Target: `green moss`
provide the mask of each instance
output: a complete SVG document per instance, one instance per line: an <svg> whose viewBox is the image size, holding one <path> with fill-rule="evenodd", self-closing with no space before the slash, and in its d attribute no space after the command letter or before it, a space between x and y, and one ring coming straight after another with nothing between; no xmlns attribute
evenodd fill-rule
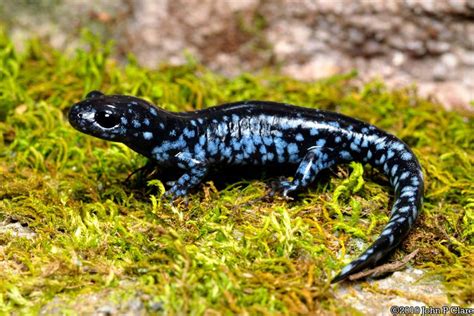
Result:
<svg viewBox="0 0 474 316"><path fill-rule="evenodd" d="M453 112L446 112L437 104L417 97L413 89L388 91L381 82L371 82L358 89L354 83L355 73L316 82L304 83L268 72L255 75L245 74L228 80L194 63L179 67L162 66L158 71L140 68L132 58L122 67L107 56L112 46L89 42L89 51L79 51L71 58L37 42L31 42L26 52L18 54L7 37L0 35L0 220L4 224L16 222L35 234L32 238L18 237L11 233L0 232L0 311L35 312L54 298L66 301L96 293L116 301L126 297L142 297L149 311L182 312L261 313L348 312L352 310L334 299L334 289L328 281L342 266L361 252L358 243L366 246L375 239L388 218L392 193L387 181L379 172L356 163L336 168L328 181L315 184L294 202L265 200L268 180L235 183L219 191L209 182L200 186L187 202L170 205L161 201L162 184L155 180L147 186L129 186L123 182L129 173L147 162L123 145L103 141L81 134L70 127L65 117L68 107L92 89L141 96L169 110L191 110L243 99L273 100L337 111L372 123L397 135L410 145L420 159L426 178L426 196L424 209L414 230L396 253L395 260L419 247L420 253L414 263L443 280L453 301L462 304L473 303L474 247L474 128L472 118Z"/></svg>

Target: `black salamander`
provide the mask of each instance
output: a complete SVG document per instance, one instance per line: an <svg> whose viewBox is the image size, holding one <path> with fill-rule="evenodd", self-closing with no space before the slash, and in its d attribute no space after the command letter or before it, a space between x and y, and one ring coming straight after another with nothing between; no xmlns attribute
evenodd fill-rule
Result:
<svg viewBox="0 0 474 316"><path fill-rule="evenodd" d="M97 91L91 91L86 99L72 106L69 115L70 124L79 131L102 139L121 142L137 152L151 159L160 167L177 167L182 170L182 174L166 193L171 198L186 195L190 189L198 185L210 168L220 165L250 165L271 166L294 165L296 170L293 180L279 182L279 191L284 197L311 184L319 172L336 164L357 161L370 164L386 174L395 190L395 200L389 221L376 241L358 258L347 265L331 282L337 282L376 263L399 244L412 227L420 211L423 197L423 176L419 162L408 146L398 138L369 124L337 113L272 102L250 101L232 103L192 112L174 113L162 110L139 98L121 95L105 95Z"/></svg>

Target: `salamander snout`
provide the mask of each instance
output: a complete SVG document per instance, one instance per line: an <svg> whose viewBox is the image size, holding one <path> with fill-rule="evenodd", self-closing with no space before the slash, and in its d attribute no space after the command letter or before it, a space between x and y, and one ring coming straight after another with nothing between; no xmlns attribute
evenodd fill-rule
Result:
<svg viewBox="0 0 474 316"><path fill-rule="evenodd" d="M104 139L121 141L125 135L127 128L127 117L126 108L125 108L119 104L117 105L112 102L103 102L101 98L91 97L88 96L86 99L73 105L69 111L68 118L71 125L76 129L84 133Z"/></svg>

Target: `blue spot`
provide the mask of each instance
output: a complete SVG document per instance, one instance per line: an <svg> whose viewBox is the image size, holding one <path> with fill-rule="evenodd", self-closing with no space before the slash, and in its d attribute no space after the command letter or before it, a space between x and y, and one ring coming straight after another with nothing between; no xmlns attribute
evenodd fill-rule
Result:
<svg viewBox="0 0 474 316"><path fill-rule="evenodd" d="M338 136L335 138L335 142L338 143L342 142L341 141L341 137L339 136Z"/></svg>
<svg viewBox="0 0 474 316"><path fill-rule="evenodd" d="M407 192L403 192L400 196L401 197L410 197L415 196L415 192L413 191L405 191Z"/></svg>
<svg viewBox="0 0 474 316"><path fill-rule="evenodd" d="M150 111L153 116L157 116L158 114L155 108L151 107L150 110Z"/></svg>
<svg viewBox="0 0 474 316"><path fill-rule="evenodd" d="M187 128L186 127L183 131L184 135L189 138L191 138L195 136L195 132L194 130L190 130Z"/></svg>
<svg viewBox="0 0 474 316"><path fill-rule="evenodd" d="M140 122L139 122L136 120L132 120L132 124L134 128L140 128L141 126Z"/></svg>
<svg viewBox="0 0 474 316"><path fill-rule="evenodd" d="M396 173L398 169L398 165L396 164L392 167L391 174L393 177Z"/></svg>
<svg viewBox="0 0 474 316"><path fill-rule="evenodd" d="M279 138L275 138L274 141L277 154L280 156L279 158L284 154L285 148L285 147L287 144L283 139ZM282 160L281 162L283 162Z"/></svg>
<svg viewBox="0 0 474 316"><path fill-rule="evenodd" d="M272 137L268 136L264 136L263 139L263 143L267 146L271 146L269 145L273 144L273 140Z"/></svg>
<svg viewBox="0 0 474 316"><path fill-rule="evenodd" d="M365 148L368 147L368 140L365 138L364 137L362 142L361 147Z"/></svg>
<svg viewBox="0 0 474 316"><path fill-rule="evenodd" d="M409 160L413 157L412 156L409 152L403 152L401 156L401 159L405 160Z"/></svg>
<svg viewBox="0 0 474 316"><path fill-rule="evenodd" d="M313 136L317 135L319 131L318 130L317 128L311 128L310 131L310 135Z"/></svg>
<svg viewBox="0 0 474 316"><path fill-rule="evenodd" d="M416 188L412 186L406 186L402 188L401 192L414 191L415 191Z"/></svg>
<svg viewBox="0 0 474 316"><path fill-rule="evenodd" d="M283 133L282 132L277 130L273 130L272 133L274 136L278 137L282 137L283 135Z"/></svg>
<svg viewBox="0 0 474 316"><path fill-rule="evenodd" d="M203 153L203 149L201 145L198 143L196 143L194 147L194 151L196 154L200 154Z"/></svg>
<svg viewBox="0 0 474 316"><path fill-rule="evenodd" d="M232 148L236 151L240 150L241 146L241 143L235 139L232 139L230 145L231 143Z"/></svg>
<svg viewBox="0 0 474 316"><path fill-rule="evenodd" d="M298 133L297 135L296 133L295 140L300 142L304 140L304 138L302 134L300 133Z"/></svg>
<svg viewBox="0 0 474 316"><path fill-rule="evenodd" d="M356 145L360 145L361 141L361 135L357 134L354 135L354 139L353 141Z"/></svg>
<svg viewBox="0 0 474 316"><path fill-rule="evenodd" d="M383 154L380 159L379 162L381 164L383 164L385 162L386 158L385 154Z"/></svg>
<svg viewBox="0 0 474 316"><path fill-rule="evenodd" d="M174 145L173 149L174 148L186 147L187 143L184 140L182 135L181 135L178 140L179 141L174 142L173 147Z"/></svg>
<svg viewBox="0 0 474 316"><path fill-rule="evenodd" d="M244 143L246 153L251 154L255 151L255 146L253 142L248 138L246 138L245 137L243 145Z"/></svg>
<svg viewBox="0 0 474 316"><path fill-rule="evenodd" d="M410 172L408 171L406 171L400 175L400 180L404 180L405 179L409 176Z"/></svg>
<svg viewBox="0 0 474 316"><path fill-rule="evenodd" d="M403 149L404 149L404 145L402 143L396 142L398 143L392 143L390 146L392 149L397 151L397 150L399 151Z"/></svg>
<svg viewBox="0 0 474 316"><path fill-rule="evenodd" d="M290 154L289 161L291 163L295 163L299 161L299 156L296 154L292 154L291 156Z"/></svg>
<svg viewBox="0 0 474 316"><path fill-rule="evenodd" d="M350 147L353 151L360 152L360 148L353 142L351 142Z"/></svg>
<svg viewBox="0 0 474 316"><path fill-rule="evenodd" d="M201 135L199 139L199 142L202 147L205 143L206 141L206 139L205 135Z"/></svg>
<svg viewBox="0 0 474 316"><path fill-rule="evenodd" d="M253 143L256 145L258 145L262 143L262 137L261 137L258 135L254 135L253 138Z"/></svg>
<svg viewBox="0 0 474 316"><path fill-rule="evenodd" d="M128 123L128 122L126 118L122 116L121 119L121 123L125 125Z"/></svg>
<svg viewBox="0 0 474 316"><path fill-rule="evenodd" d="M319 139L316 144L317 146L322 147L325 145L326 141L325 139Z"/></svg>
<svg viewBox="0 0 474 316"><path fill-rule="evenodd" d="M399 214L400 213L404 213L409 211L410 210L410 206L405 206L398 209Z"/></svg>
<svg viewBox="0 0 474 316"><path fill-rule="evenodd" d="M170 131L169 134L171 136L176 136L176 129L175 131L174 129Z"/></svg>
<svg viewBox="0 0 474 316"><path fill-rule="evenodd" d="M151 125L150 124L150 123L149 119L144 119L143 123L147 126Z"/></svg>
<svg viewBox="0 0 474 316"><path fill-rule="evenodd" d="M230 158L232 154L232 149L228 147L227 147L221 152L223 154L221 155L227 158Z"/></svg>
<svg viewBox="0 0 474 316"><path fill-rule="evenodd" d="M293 155L298 153L299 151L297 144L293 143L289 143L291 144L288 144L287 148L288 154Z"/></svg>
<svg viewBox="0 0 474 316"><path fill-rule="evenodd" d="M153 138L153 134L150 132L143 132L143 136L145 140L149 140Z"/></svg>
<svg viewBox="0 0 474 316"><path fill-rule="evenodd" d="M393 157L395 153L394 152L393 150L389 149L387 152L387 159L389 159Z"/></svg>
<svg viewBox="0 0 474 316"><path fill-rule="evenodd" d="M282 121L280 124L280 128L286 130L291 128L291 127L288 123L288 121Z"/></svg>
<svg viewBox="0 0 474 316"><path fill-rule="evenodd" d="M217 153L218 149L217 145L215 141L208 141L207 145L207 149L210 154L213 155Z"/></svg>
<svg viewBox="0 0 474 316"><path fill-rule="evenodd" d="M391 183L394 184L398 184L399 179L398 178L396 175L395 178L394 176L392 180L391 178Z"/></svg>
<svg viewBox="0 0 474 316"><path fill-rule="evenodd" d="M379 150L383 149L385 146L386 145L384 141L379 141L376 146L376 149Z"/></svg>
<svg viewBox="0 0 474 316"><path fill-rule="evenodd" d="M341 151L339 154L341 158L347 160L351 160L352 158L351 154L347 151Z"/></svg>
<svg viewBox="0 0 474 316"><path fill-rule="evenodd" d="M267 148L263 145L261 145L259 151L261 154L266 154L267 152Z"/></svg>

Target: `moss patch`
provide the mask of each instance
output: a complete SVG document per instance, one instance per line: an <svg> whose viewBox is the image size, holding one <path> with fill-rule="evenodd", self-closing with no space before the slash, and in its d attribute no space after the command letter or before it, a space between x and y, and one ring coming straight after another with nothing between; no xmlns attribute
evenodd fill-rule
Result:
<svg viewBox="0 0 474 316"><path fill-rule="evenodd" d="M262 199L268 191L268 179L237 182L217 191L212 181L202 185L185 201L172 205L160 202L161 182L154 180L143 186L123 184L127 175L147 161L123 145L103 141L81 134L70 127L65 117L68 107L93 89L140 96L171 111L199 109L222 103L246 99L272 100L337 111L372 123L395 134L411 146L421 161L426 179L426 195L424 208L415 228L392 258L398 259L416 249L421 249L414 265L425 269L444 282L453 302L465 304L474 302L474 246L474 128L472 119L462 114L443 111L439 105L417 97L413 88L389 92L381 82L371 82L358 89L354 83L355 74L334 77L319 82L303 83L273 73L245 74L228 80L192 62L185 66L150 70L139 67L132 56L124 66L107 57L111 46L89 41L87 51L79 51L70 58L37 42L30 42L26 52L17 54L8 38L0 34L0 220L3 226L17 222L34 234L16 236L13 230L0 233L0 310L7 312L17 310L36 312L53 299L65 301L114 290L114 298L141 296L148 311L211 313L262 313L347 312L352 309L336 300L329 279L374 240L387 220L393 194L386 180L379 172L355 163L334 169L328 181L318 182L293 202Z"/></svg>

